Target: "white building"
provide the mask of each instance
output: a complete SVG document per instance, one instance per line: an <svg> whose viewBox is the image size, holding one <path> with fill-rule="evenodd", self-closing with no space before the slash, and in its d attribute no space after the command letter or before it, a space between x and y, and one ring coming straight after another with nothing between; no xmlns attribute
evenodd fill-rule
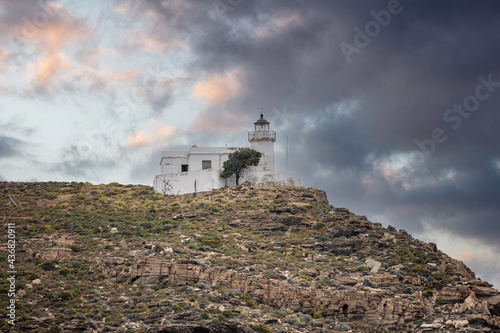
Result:
<svg viewBox="0 0 500 333"><path fill-rule="evenodd" d="M153 185L156 192L166 194L195 194L210 192L214 189L236 185L236 180L234 175L227 179L223 179L220 175L223 169L223 163L228 159L228 155L242 148L234 147L201 147L193 146L187 151L163 151L160 163L160 174L156 176ZM261 116L254 124L254 131L248 133L248 139L251 144L251 148L263 153L258 166L244 169L240 177L239 182L249 181L255 186L300 186L300 179L294 174L290 172L275 171L274 146L276 139L276 133L270 130L270 123Z"/></svg>

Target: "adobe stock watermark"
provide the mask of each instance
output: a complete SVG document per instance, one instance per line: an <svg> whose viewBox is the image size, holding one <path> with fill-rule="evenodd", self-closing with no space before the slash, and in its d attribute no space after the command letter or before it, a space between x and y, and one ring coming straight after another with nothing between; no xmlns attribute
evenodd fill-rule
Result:
<svg viewBox="0 0 500 333"><path fill-rule="evenodd" d="M165 99L166 95L170 94L170 90L172 89L175 76L171 69L171 68L179 66L180 68L179 62L176 61L168 67L166 65L162 65L160 61L147 64L142 70L141 79L140 84L137 84L130 89L129 96L130 101L134 103L140 103L138 104L149 103L153 104Z"/></svg>
<svg viewBox="0 0 500 333"><path fill-rule="evenodd" d="M404 9L399 0L389 0L387 4L386 9L382 9L378 11L371 10L370 15L374 18L365 24L363 29L357 26L352 27L355 32L352 45L344 41L340 42L339 46L347 63L350 64L352 61L352 56L355 54L360 54L363 49L370 45L371 41L381 33L382 29L388 27L392 20L393 16L401 13Z"/></svg>
<svg viewBox="0 0 500 333"><path fill-rule="evenodd" d="M440 127L436 127L431 131L429 136L422 139L415 138L414 142L418 149L411 152L406 160L401 161L402 167L398 170L390 174L383 174L392 191L397 192L405 189L409 183L412 176L417 170L417 168L422 166L427 158L436 152L438 145L447 141L448 137L447 131ZM474 93L465 97L461 103L454 103L453 106L444 111L442 117L444 123L448 125L451 130L455 131L459 129L463 123L464 119L470 118L480 107L481 103L489 98L500 86L500 81L494 81L490 73L486 78L481 75L477 77L478 83L474 90Z"/></svg>
<svg viewBox="0 0 500 333"><path fill-rule="evenodd" d="M292 122L290 121L296 117L296 115L295 114L289 113L286 106L284 106L282 110L283 111L281 111L275 107L272 110L272 116L268 120L276 126L282 125L286 127L287 126Z"/></svg>
<svg viewBox="0 0 500 333"><path fill-rule="evenodd" d="M46 4L41 1L37 2L38 10L30 17L23 16L21 19L22 23L21 32L22 37L26 39L30 39L34 37L38 34L39 30L44 28L48 26L51 19L63 20L66 23L72 23L75 19L71 13L60 2L58 7L57 2L50 4Z"/></svg>
<svg viewBox="0 0 500 333"><path fill-rule="evenodd" d="M41 29L47 28L51 22L62 22L66 24L70 24L75 21L75 19L71 12L66 7L67 0L61 0L59 3L54 1L48 4L41 0L32 4L37 7L33 13L33 14L22 17L20 21L20 29L15 33L11 31L8 33L9 48L14 54L33 54L36 50L36 44L30 42L39 35ZM22 63L17 58L16 62Z"/></svg>
<svg viewBox="0 0 500 333"><path fill-rule="evenodd" d="M9 222L7 225L7 253L8 271L6 272L8 277L6 278L8 286L7 293L8 298L7 313L7 321L10 326L14 329L16 318L16 282L17 278L16 261L16 226L15 222ZM9 197L12 201L17 208L17 204L9 194Z"/></svg>

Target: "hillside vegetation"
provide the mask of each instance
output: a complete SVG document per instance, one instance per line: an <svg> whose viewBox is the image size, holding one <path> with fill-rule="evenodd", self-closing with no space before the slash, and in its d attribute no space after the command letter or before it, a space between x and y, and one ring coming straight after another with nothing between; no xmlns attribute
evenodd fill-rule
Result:
<svg viewBox="0 0 500 333"><path fill-rule="evenodd" d="M412 238L407 232L368 221L346 209L330 205L323 191L299 187L252 187L249 183L220 190L204 197L156 195L150 186L110 184L97 186L87 183L23 183L1 182L0 187L0 209L6 231L8 223L15 223L17 282L16 327L18 331L51 332L333 332L341 331L362 332L449 332L500 332L500 294L486 282L480 280L461 262L452 259L437 249L435 245ZM1 316L7 318L7 269L3 269ZM2 258L7 262L7 236L2 241ZM6 331L12 328L4 319L0 330Z"/></svg>

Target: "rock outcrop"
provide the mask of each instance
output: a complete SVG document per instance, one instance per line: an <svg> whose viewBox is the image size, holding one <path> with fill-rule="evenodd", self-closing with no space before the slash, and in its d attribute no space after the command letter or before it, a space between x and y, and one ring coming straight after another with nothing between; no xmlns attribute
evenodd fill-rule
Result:
<svg viewBox="0 0 500 333"><path fill-rule="evenodd" d="M8 193L16 199L17 208L9 201L0 202L5 224L15 220L17 241L16 256L18 308L16 325L20 332L42 328L47 331L130 332L227 332L372 332L392 330L419 332L500 332L500 293L490 284L477 278L464 264L439 251L436 245L415 239L405 231L373 223L347 209L330 206L324 191L300 187L260 188L247 184L220 190L201 198L155 195L150 187L113 184L96 186L80 183L5 183L0 193ZM6 324L1 324L0 329L13 329Z"/></svg>

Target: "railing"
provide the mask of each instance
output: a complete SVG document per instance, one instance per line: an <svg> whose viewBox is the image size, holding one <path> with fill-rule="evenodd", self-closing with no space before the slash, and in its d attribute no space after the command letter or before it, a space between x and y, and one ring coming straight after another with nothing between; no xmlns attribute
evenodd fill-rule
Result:
<svg viewBox="0 0 500 333"><path fill-rule="evenodd" d="M276 140L276 132L274 131L265 132L255 131L251 131L253 132L248 132L248 139L249 141L257 139L270 139L274 141Z"/></svg>

